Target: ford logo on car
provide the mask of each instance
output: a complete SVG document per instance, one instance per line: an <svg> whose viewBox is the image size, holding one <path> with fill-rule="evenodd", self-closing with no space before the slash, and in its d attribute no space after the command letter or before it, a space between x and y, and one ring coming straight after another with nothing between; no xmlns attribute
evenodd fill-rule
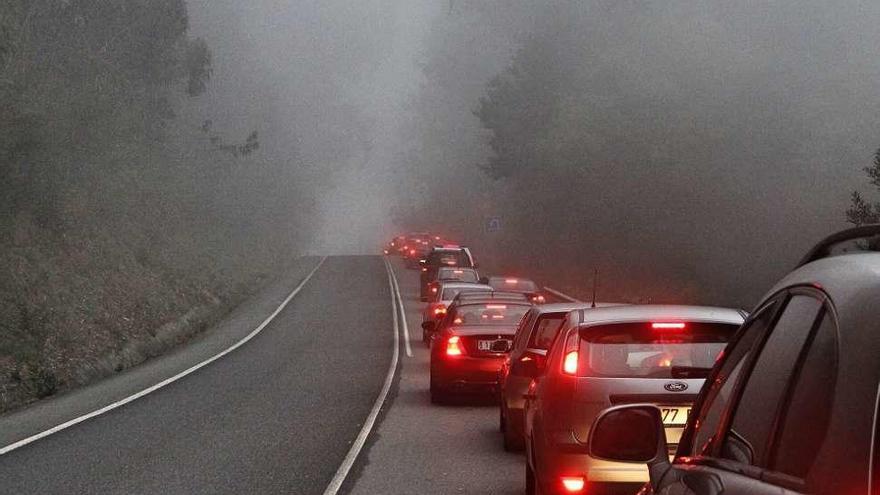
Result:
<svg viewBox="0 0 880 495"><path fill-rule="evenodd" d="M674 392L681 392L687 390L688 386L685 382L669 382L664 385L664 387L667 391Z"/></svg>

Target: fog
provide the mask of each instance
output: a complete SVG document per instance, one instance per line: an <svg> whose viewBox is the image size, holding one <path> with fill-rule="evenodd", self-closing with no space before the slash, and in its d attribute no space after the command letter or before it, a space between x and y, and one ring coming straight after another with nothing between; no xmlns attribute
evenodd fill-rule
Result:
<svg viewBox="0 0 880 495"><path fill-rule="evenodd" d="M843 226L850 193L867 185L862 171L876 147L880 65L878 58L880 7L876 2L787 1L764 4L669 2L541 2L518 0L314 0L189 0L191 33L206 40L214 56L213 79L192 114L210 114L222 131L235 136L255 127L260 130L262 159L290 162L290 174L310 197L299 206L309 216L302 234L308 253L375 253L393 233L407 229L432 229L471 244L487 268L516 272L576 291L589 286L594 267L600 271L600 285L607 299L702 302L749 306L819 238ZM486 217L502 217L501 233L484 232Z"/></svg>

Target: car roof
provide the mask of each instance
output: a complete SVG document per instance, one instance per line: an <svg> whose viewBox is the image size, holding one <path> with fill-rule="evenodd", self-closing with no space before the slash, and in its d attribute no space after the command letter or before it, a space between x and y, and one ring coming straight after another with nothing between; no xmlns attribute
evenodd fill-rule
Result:
<svg viewBox="0 0 880 495"><path fill-rule="evenodd" d="M728 308L705 306L677 305L621 305L581 310L581 325L592 325L604 323L659 320L677 320L722 323L736 325L742 324L746 315L742 310Z"/></svg>
<svg viewBox="0 0 880 495"><path fill-rule="evenodd" d="M500 299L518 301L528 301L527 297L523 293L517 292L510 292L494 291L487 293L483 292L477 293L462 293L457 296L458 299L471 299L475 298L494 299Z"/></svg>
<svg viewBox="0 0 880 495"><path fill-rule="evenodd" d="M880 289L880 252L865 252L853 254L843 254L829 257L810 262L791 272L773 286L763 299L785 288L799 285L816 287L827 293L835 302L852 301L858 301L867 311L870 307L876 307L877 294ZM880 307L874 311L880 312Z"/></svg>
<svg viewBox="0 0 880 495"><path fill-rule="evenodd" d="M467 294L466 292L458 295L466 294L470 296L476 296L466 298L466 300L458 299L458 306L473 305L500 303L527 306L533 306L526 298L521 299L503 298L501 299L489 297L485 297L487 293L481 292L475 292Z"/></svg>
<svg viewBox="0 0 880 495"><path fill-rule="evenodd" d="M533 280L525 277L513 276L506 276L494 275L489 277L489 280L501 280L503 281L509 279L513 280L517 280L517 282L530 282L534 283Z"/></svg>
<svg viewBox="0 0 880 495"><path fill-rule="evenodd" d="M534 311L539 314L562 312L568 312L583 309L591 309L591 303L585 302L562 302L560 303L550 303L537 305Z"/></svg>

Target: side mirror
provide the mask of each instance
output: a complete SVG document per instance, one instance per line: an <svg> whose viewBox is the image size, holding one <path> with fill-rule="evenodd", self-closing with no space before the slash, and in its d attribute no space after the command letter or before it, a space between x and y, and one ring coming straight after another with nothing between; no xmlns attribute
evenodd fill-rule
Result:
<svg viewBox="0 0 880 495"><path fill-rule="evenodd" d="M430 320L426 321L424 321L421 325L422 328L427 331L433 331L436 325L436 321Z"/></svg>
<svg viewBox="0 0 880 495"><path fill-rule="evenodd" d="M593 457L610 461L648 464L651 482L656 491L660 480L670 467L667 443L661 412L657 407L651 404L633 404L613 407L603 411L592 424L588 440L589 453Z"/></svg>
<svg viewBox="0 0 880 495"><path fill-rule="evenodd" d="M480 277L479 280L478 280L480 284L488 285L489 281L489 278L484 276L485 277Z"/></svg>

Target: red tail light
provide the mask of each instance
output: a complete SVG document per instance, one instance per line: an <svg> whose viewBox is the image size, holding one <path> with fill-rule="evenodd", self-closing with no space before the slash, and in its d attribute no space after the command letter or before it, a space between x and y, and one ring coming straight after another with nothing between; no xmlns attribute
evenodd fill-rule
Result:
<svg viewBox="0 0 880 495"><path fill-rule="evenodd" d="M563 373L573 376L577 374L578 369L579 353L575 350L566 353L564 357L563 368Z"/></svg>
<svg viewBox="0 0 880 495"><path fill-rule="evenodd" d="M439 317L444 315L448 312L445 306L439 306L434 308L433 313L434 317Z"/></svg>
<svg viewBox="0 0 880 495"><path fill-rule="evenodd" d="M460 344L460 337L456 336L452 336L447 340L446 351L446 356L459 356L463 354L463 350Z"/></svg>
<svg viewBox="0 0 880 495"><path fill-rule="evenodd" d="M565 476L561 478L561 482L566 493L574 493L583 492L585 485L585 481L583 477L573 477Z"/></svg>
<svg viewBox="0 0 880 495"><path fill-rule="evenodd" d="M413 249L412 249L409 251L410 255L415 255L416 251Z"/></svg>
<svg viewBox="0 0 880 495"><path fill-rule="evenodd" d="M686 323L682 322L655 322L651 324L652 329L659 330L682 330L686 328Z"/></svg>
<svg viewBox="0 0 880 495"><path fill-rule="evenodd" d="M426 267L422 267L424 268L421 268L422 273L423 272L427 272L427 268Z"/></svg>
<svg viewBox="0 0 880 495"><path fill-rule="evenodd" d="M542 295L537 295L532 298L532 300L533 302L541 304L545 302L546 300L544 296Z"/></svg>
<svg viewBox="0 0 880 495"><path fill-rule="evenodd" d="M572 332L567 338L565 345L565 351L563 361L562 372L567 375L576 376L578 372L579 356L579 336L578 332Z"/></svg>
<svg viewBox="0 0 880 495"><path fill-rule="evenodd" d="M431 292L436 294L438 290L438 288L436 287L432 287L431 290Z"/></svg>

